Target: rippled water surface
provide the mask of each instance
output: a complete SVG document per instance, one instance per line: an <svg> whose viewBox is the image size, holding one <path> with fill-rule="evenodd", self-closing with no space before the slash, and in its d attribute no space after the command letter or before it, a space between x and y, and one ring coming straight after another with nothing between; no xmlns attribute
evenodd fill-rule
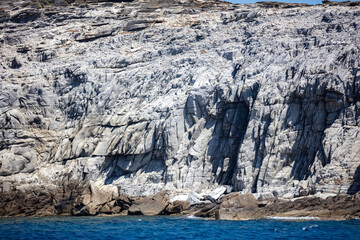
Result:
<svg viewBox="0 0 360 240"><path fill-rule="evenodd" d="M0 218L0 239L192 239L298 239L360 239L360 221L356 220L344 221L294 221L272 220L242 221L208 220L184 217L131 217L117 216L99 217L28 217Z"/></svg>

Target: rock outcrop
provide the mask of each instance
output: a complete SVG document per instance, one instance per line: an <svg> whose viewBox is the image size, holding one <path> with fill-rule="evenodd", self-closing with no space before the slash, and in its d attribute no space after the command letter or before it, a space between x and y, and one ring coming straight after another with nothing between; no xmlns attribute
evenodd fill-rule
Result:
<svg viewBox="0 0 360 240"><path fill-rule="evenodd" d="M164 212L165 208L169 205L169 199L165 191L161 191L155 195L142 198L135 201L133 203L129 209L129 214L134 215L147 215L149 216L158 215Z"/></svg>
<svg viewBox="0 0 360 240"><path fill-rule="evenodd" d="M360 34L359 29L360 7L354 3L313 5L265 3L246 5L237 5L219 1L184 0L98 1L56 1L35 3L27 1L0 1L0 215L34 214L41 211L51 214L72 213L76 215L105 213L144 212L135 197L148 197L165 190L171 199L209 204L207 212L214 208L222 194L230 192L253 193L259 201L281 197L289 199L316 194L356 194L360 189L360 120ZM173 207L167 200L149 213L181 211L190 207L180 201Z"/></svg>
<svg viewBox="0 0 360 240"><path fill-rule="evenodd" d="M330 197L323 199L320 197L308 196L290 200L282 199L273 199L265 202L257 201L248 194L246 195L238 195L226 197L226 200L214 207L209 215L217 219L236 220L262 219L265 218L276 218L280 217L285 218L306 218L308 217L316 219L334 219L338 220L351 219L360 219L360 194L352 195L342 195ZM243 199L240 201L236 199Z"/></svg>

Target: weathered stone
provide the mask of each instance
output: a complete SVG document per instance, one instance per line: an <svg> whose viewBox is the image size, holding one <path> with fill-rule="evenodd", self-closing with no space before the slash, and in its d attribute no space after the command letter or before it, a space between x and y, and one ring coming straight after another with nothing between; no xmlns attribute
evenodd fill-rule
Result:
<svg viewBox="0 0 360 240"><path fill-rule="evenodd" d="M215 212L217 208L217 204L215 203L208 203L199 211L194 214L194 216L199 217L211 218L215 218Z"/></svg>
<svg viewBox="0 0 360 240"><path fill-rule="evenodd" d="M188 195L187 199L192 205L201 203L207 197L215 203L219 195L216 189L226 187L228 192L253 193L259 201L275 198L311 196L318 193L323 197L332 194L356 194L360 191L359 170L360 63L358 46L359 38L358 23L360 19L358 4L348 2L313 6L277 3L260 3L249 5L234 5L219 1L187 1L135 1L118 3L74 5L70 7L52 6L41 9L35 4L26 4L22 1L2 0L0 4L1 53L0 61L0 189L4 208L1 215L32 214L43 209L44 214L54 211L46 206L53 204L57 213L69 213L73 207L74 214L97 214L102 211L126 212L136 199L118 200L119 196L149 196L165 190L172 196ZM51 192L51 196L39 196L43 192ZM36 209L29 204L40 205Z"/></svg>
<svg viewBox="0 0 360 240"><path fill-rule="evenodd" d="M243 194L235 193L227 196L226 198L222 199L221 200L220 208L256 208L258 205L256 200L253 195L254 194Z"/></svg>
<svg viewBox="0 0 360 240"><path fill-rule="evenodd" d="M215 201L221 197L227 190L228 189L224 186L220 186L222 187L219 187L215 189L203 198L206 200Z"/></svg>
<svg viewBox="0 0 360 240"><path fill-rule="evenodd" d="M165 211L167 214L176 214L181 213L186 210L189 209L190 205L190 203L186 201L181 201L177 200L170 203L169 204L166 208Z"/></svg>
<svg viewBox="0 0 360 240"><path fill-rule="evenodd" d="M118 196L118 190L115 186L109 185L104 185L98 181L96 182L90 182L89 189L86 193L83 193L81 197L76 201L76 205L72 211L72 215L96 215L100 213L104 213L108 214L112 213L115 206L119 206L116 200ZM121 206L120 209L121 211Z"/></svg>
<svg viewBox="0 0 360 240"><path fill-rule="evenodd" d="M131 215L137 215L139 214L151 216L154 215L158 215L162 213L168 205L169 203L169 198L165 191L162 191L157 194L153 196L144 197L134 201L131 206L128 210L128 214Z"/></svg>

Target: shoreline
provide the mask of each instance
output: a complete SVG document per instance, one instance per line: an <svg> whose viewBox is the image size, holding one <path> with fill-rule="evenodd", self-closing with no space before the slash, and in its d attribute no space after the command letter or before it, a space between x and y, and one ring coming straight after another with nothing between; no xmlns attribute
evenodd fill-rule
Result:
<svg viewBox="0 0 360 240"><path fill-rule="evenodd" d="M0 28L5 31L0 37L3 48L0 64L0 113L0 216L22 216L169 215L185 214L208 219L246 220L250 219L314 217L337 220L360 219L360 53L359 43L360 2L328 3L311 7L295 4L267 2L245 6L216 1L182 0L106 1L72 0L73 4L53 5L45 6L19 1L3 0L0 4Z"/></svg>
<svg viewBox="0 0 360 240"><path fill-rule="evenodd" d="M144 197L135 197L121 196L108 199L104 202L94 202L93 198L88 204L84 204L84 195L79 196L74 202L61 207L67 211L55 211L59 207L50 205L44 206L40 209L7 209L8 212L2 212L0 218L15 217L42 217L65 216L69 217L74 216L107 216L111 217L122 216L179 216L218 220L237 220L241 221L248 220L278 220L305 221L309 220L320 221L327 221L360 220L360 193L353 195L345 195L331 196L324 199L310 195L308 196L290 199L276 199L256 200L253 194L242 194L235 192L223 195L217 199L207 200L203 199L196 203L191 204L187 201L171 201L165 190L155 195ZM13 207L20 206L13 202Z"/></svg>
<svg viewBox="0 0 360 240"><path fill-rule="evenodd" d="M360 221L360 218L353 218L345 219L331 218L309 217L303 216L305 217L288 217L266 216L265 218L255 219L238 220L226 219L220 219L208 218L196 217L192 215L181 215L183 214L175 215L157 215L153 216L139 215L132 215L110 214L89 215L87 216L74 216L70 214L63 214L59 215L44 215L38 216L34 215L28 216L19 215L15 216L0 216L0 220L3 219L7 219L22 218L26 219L35 218L55 218L59 217L70 218L94 218L101 217L110 218L114 217L133 218L178 218L191 219L209 221L209 220L214 221L273 221L278 221L301 222L329 222L336 221L340 222L345 221Z"/></svg>

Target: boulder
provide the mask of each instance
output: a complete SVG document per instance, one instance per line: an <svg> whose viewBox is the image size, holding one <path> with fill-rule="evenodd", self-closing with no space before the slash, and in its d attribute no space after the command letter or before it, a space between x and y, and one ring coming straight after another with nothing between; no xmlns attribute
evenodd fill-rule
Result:
<svg viewBox="0 0 360 240"><path fill-rule="evenodd" d="M162 213L168 205L169 203L169 197L165 191L161 191L155 195L142 198L135 200L131 206L128 211L129 215L145 215L149 216L158 215Z"/></svg>
<svg viewBox="0 0 360 240"><path fill-rule="evenodd" d="M177 200L173 202L172 202L167 206L165 210L167 214L177 214L182 212L190 207L190 203L187 201L181 201Z"/></svg>
<svg viewBox="0 0 360 240"><path fill-rule="evenodd" d="M89 215L95 215L101 213L108 213L108 214L112 213L112 209L117 202L115 200L118 196L118 190L116 186L110 185L105 185L100 181L95 182L90 182L89 187L84 193L81 197L77 198L75 202L75 207L71 211L72 215L78 216Z"/></svg>
<svg viewBox="0 0 360 240"><path fill-rule="evenodd" d="M198 217L215 218L215 216L216 210L218 206L217 204L212 202L207 204L199 211L194 214L194 216Z"/></svg>
<svg viewBox="0 0 360 240"><path fill-rule="evenodd" d="M249 193L240 195L239 193L232 193L234 194L230 194L221 199L220 209L221 208L245 208L250 209L255 208L259 205L258 204L253 194Z"/></svg>
<svg viewBox="0 0 360 240"><path fill-rule="evenodd" d="M273 194L270 192L264 192L262 193L254 193L253 196L254 196L256 200L261 201L272 199L274 199L275 198Z"/></svg>

